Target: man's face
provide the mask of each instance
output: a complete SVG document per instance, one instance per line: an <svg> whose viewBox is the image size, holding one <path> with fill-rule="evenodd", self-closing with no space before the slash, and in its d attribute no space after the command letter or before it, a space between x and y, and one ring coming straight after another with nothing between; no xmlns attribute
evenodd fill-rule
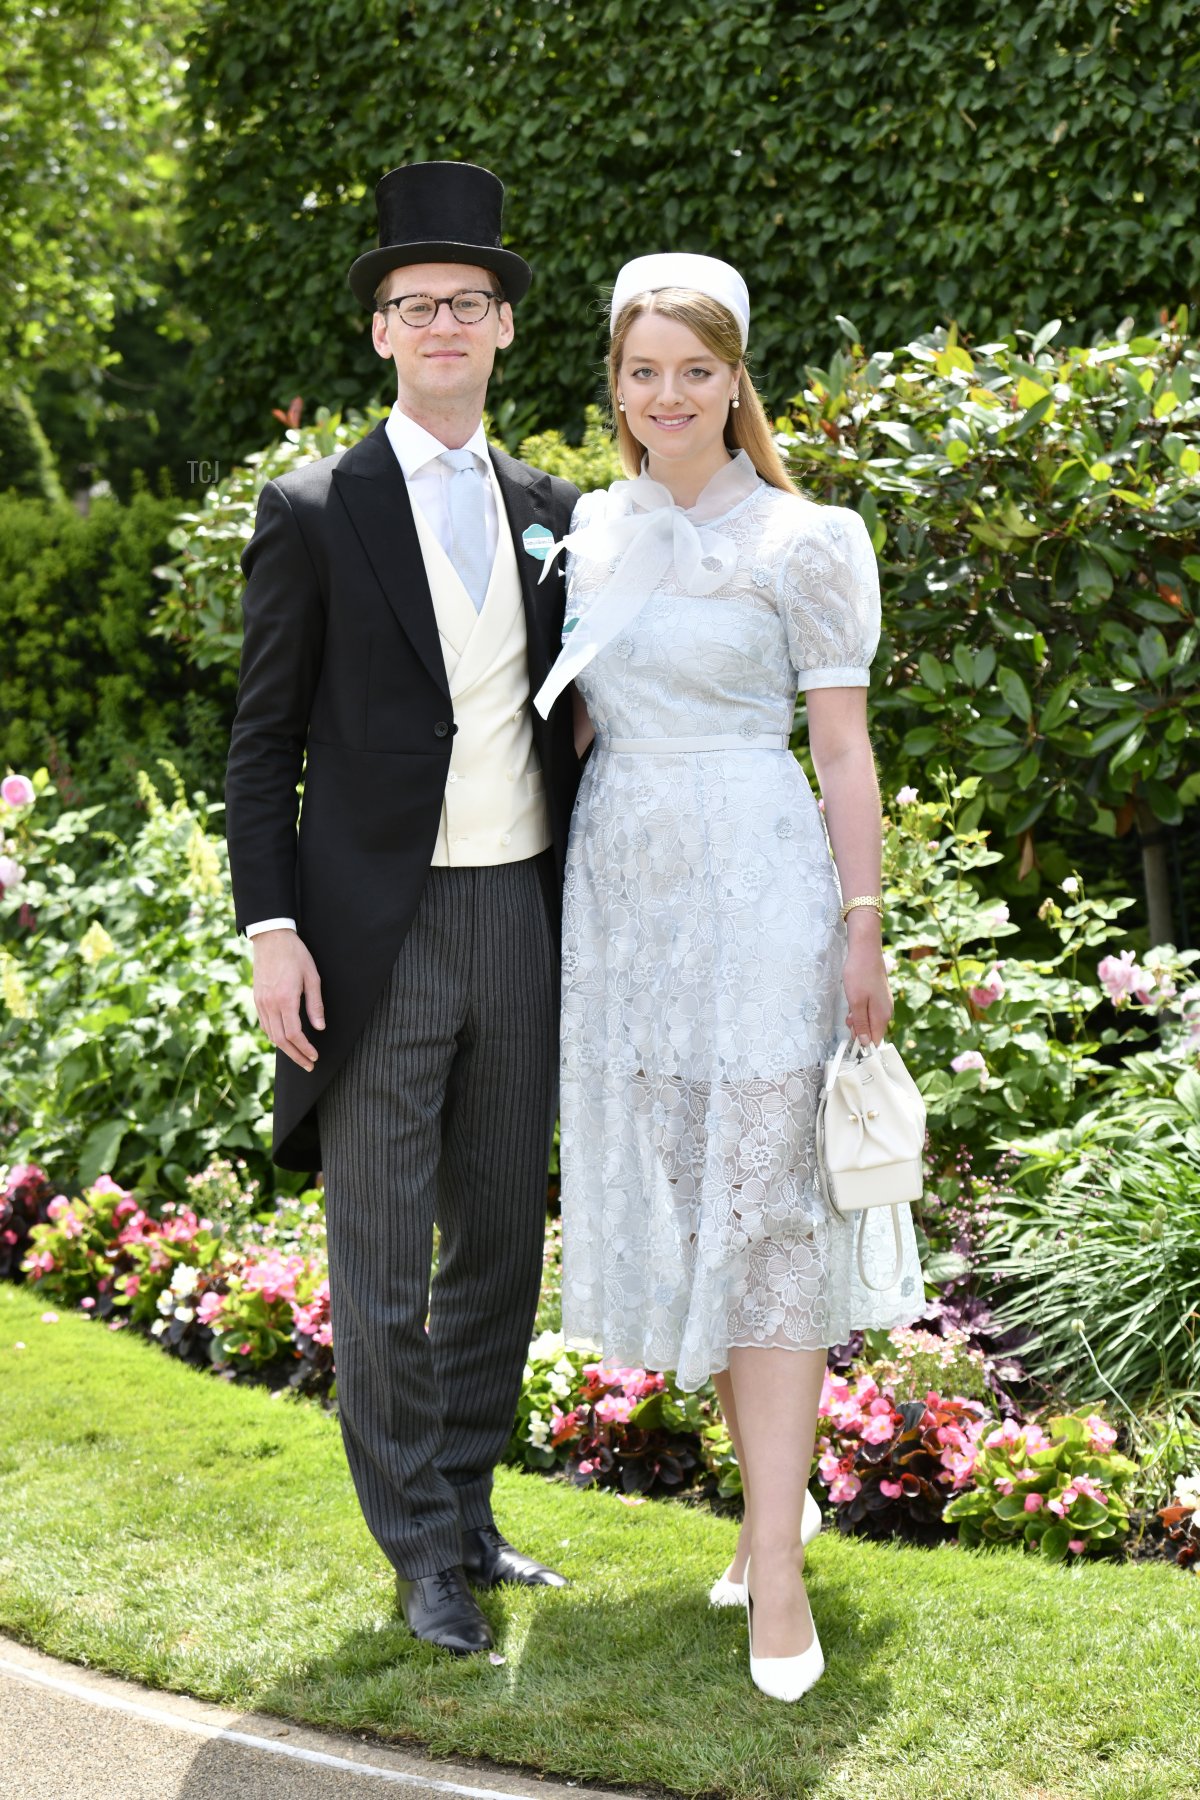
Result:
<svg viewBox="0 0 1200 1800"><path fill-rule="evenodd" d="M393 305L373 313L372 334L376 352L396 364L398 397L402 405L417 411L444 403L477 400L481 410L497 349L509 346L515 334L510 304L492 301L480 322L459 323L448 305L439 306L430 322L415 327L404 322ZM494 293L500 284L493 274L484 268L456 263L406 265L389 273L379 302L418 294L444 301L463 291Z"/></svg>

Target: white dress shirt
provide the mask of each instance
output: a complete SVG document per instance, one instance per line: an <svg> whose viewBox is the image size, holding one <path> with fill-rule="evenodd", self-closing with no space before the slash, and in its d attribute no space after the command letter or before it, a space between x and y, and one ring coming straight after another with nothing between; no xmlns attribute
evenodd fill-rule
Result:
<svg viewBox="0 0 1200 1800"><path fill-rule="evenodd" d="M390 413L384 429L405 478L411 502L417 506L449 558L454 559L447 489L455 471L438 460L449 447L401 410L397 402ZM489 560L494 560L498 536L498 494L482 421L465 444L480 460L485 477L484 490L485 528ZM297 929L294 919L282 917L253 922L246 927L247 938L275 929Z"/></svg>

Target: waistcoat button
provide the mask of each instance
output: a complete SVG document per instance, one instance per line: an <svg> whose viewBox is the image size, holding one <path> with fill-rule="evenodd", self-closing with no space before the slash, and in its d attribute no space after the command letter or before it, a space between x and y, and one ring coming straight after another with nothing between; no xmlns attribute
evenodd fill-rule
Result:
<svg viewBox="0 0 1200 1800"><path fill-rule="evenodd" d="M446 721L437 721L434 727L434 735L439 738L444 738L449 734L450 728Z"/></svg>

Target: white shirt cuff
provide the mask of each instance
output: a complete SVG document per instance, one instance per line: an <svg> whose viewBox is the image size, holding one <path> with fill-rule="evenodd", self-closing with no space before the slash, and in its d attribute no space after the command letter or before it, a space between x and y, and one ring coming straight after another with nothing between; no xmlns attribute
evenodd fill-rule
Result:
<svg viewBox="0 0 1200 1800"><path fill-rule="evenodd" d="M294 919L279 917L255 922L245 927L245 934L249 940L260 934L270 931L280 929L296 930L296 923Z"/></svg>

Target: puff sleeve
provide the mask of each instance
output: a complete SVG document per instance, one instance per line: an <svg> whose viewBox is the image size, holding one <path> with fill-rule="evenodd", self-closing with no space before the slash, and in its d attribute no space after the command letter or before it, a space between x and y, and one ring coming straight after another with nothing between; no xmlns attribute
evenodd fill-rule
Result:
<svg viewBox="0 0 1200 1800"><path fill-rule="evenodd" d="M801 530L792 537L781 569L778 598L787 633L789 652L801 693L812 688L866 686L880 635L880 595L877 562L867 527L857 512L841 507L813 506Z"/></svg>

